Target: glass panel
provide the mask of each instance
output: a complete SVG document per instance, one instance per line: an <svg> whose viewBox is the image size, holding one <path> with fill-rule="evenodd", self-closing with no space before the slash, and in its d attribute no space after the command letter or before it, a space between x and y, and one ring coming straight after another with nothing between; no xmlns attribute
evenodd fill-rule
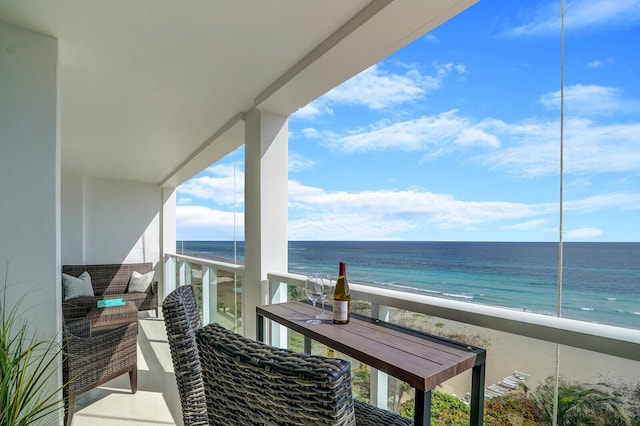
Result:
<svg viewBox="0 0 640 426"><path fill-rule="evenodd" d="M288 285L287 296L287 301L301 301L306 300L306 297L304 293L304 288L295 286L293 285Z"/></svg>
<svg viewBox="0 0 640 426"><path fill-rule="evenodd" d="M390 322L487 349L487 365L485 385L485 425L525 425L550 424L556 368L556 355L560 349L561 368L559 385L561 400L558 420L564 424L627 424L623 418L640 425L640 407L637 403L640 397L640 362L615 357L599 353L563 346L541 340L398 309L389 308ZM432 396L433 425L468 424L471 383L471 371L469 370L436 387ZM410 385L388 377L387 409L412 419L414 392ZM353 390L358 399L369 401L371 369L352 359ZM566 421L563 404L589 402L591 397L602 406L578 422ZM371 304L364 301L352 301L353 312L370 316ZM289 347L299 351L303 350L303 337L299 334L289 331ZM344 357L313 341L311 352L324 355ZM294 300L301 289L289 286L289 299Z"/></svg>
<svg viewBox="0 0 640 426"><path fill-rule="evenodd" d="M176 287L181 285L183 284L181 280L181 274L182 262L176 259L175 278Z"/></svg>
<svg viewBox="0 0 640 426"><path fill-rule="evenodd" d="M640 292L637 285L640 275L640 243L583 243L573 242L564 244L564 267L562 316L575 319L629 328L640 329Z"/></svg>
<svg viewBox="0 0 640 426"><path fill-rule="evenodd" d="M547 377L553 376L555 369L556 345L548 342L416 313L390 308L390 320L395 323L471 345L487 349L487 358L485 388L485 424L490 425L521 424L538 424L542 410L536 406L536 393ZM469 417L469 402L471 387L471 369L435 387L433 394L433 417L439 419L434 424L453 424ZM396 406L399 392L401 404L398 411L402 414L412 413L414 392L404 384L399 384L390 379L389 395L390 399L389 409Z"/></svg>
<svg viewBox="0 0 640 426"><path fill-rule="evenodd" d="M201 287L202 285L202 266L198 264L190 263L189 264L190 268L191 280L191 285Z"/></svg>
<svg viewBox="0 0 640 426"><path fill-rule="evenodd" d="M582 424L623 425L625 415L634 426L640 423L640 362L564 346L560 346L560 369L558 420L558 424ZM547 389L548 393L553 389Z"/></svg>
<svg viewBox="0 0 640 426"><path fill-rule="evenodd" d="M212 292L217 290L217 310L216 321L222 325L238 333L242 333L242 276L234 273L220 270L212 270L211 283Z"/></svg>

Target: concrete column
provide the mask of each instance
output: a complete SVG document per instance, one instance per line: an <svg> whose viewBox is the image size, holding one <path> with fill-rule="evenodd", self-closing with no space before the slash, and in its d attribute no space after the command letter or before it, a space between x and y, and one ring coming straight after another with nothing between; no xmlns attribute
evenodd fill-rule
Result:
<svg viewBox="0 0 640 426"><path fill-rule="evenodd" d="M244 334L249 337L256 338L256 318L255 307L269 302L267 272L272 271L288 271L287 204L288 158L288 117L259 110L253 110L246 114L245 131L245 274L242 292L242 307Z"/></svg>
<svg viewBox="0 0 640 426"><path fill-rule="evenodd" d="M2 309L15 307L19 300L18 321L26 321L31 333L37 333L37 339L56 339L61 343L61 209L61 149L58 80L58 40L0 22L0 200L0 291L0 303L5 304ZM59 369L45 385L44 392L54 392L62 382L60 358L54 365ZM58 424L61 416L57 413L43 419L41 424Z"/></svg>

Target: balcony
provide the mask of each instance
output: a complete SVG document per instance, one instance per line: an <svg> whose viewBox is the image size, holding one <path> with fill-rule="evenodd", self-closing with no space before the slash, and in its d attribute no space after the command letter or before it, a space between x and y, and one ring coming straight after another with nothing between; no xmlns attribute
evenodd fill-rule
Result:
<svg viewBox="0 0 640 426"><path fill-rule="evenodd" d="M1 230L5 240L0 274L21 284L10 296L16 299L26 292L25 307L39 332L53 336L60 327L60 294L59 272L61 264L152 260L164 272L165 292L178 283L198 287L203 321L216 321L243 334L253 334L253 308L259 303L284 301L302 284L301 277L286 273L287 211L288 115L472 5L475 1L394 2L390 1L333 2L332 9L320 3L287 2L285 11L269 2L256 2L248 15L241 4L178 4L150 18L148 11L153 2L146 0L138 7L123 8L112 3L69 2L45 5L39 2L5 2L0 8L4 72L0 74L0 85L7 94L2 124L8 151L0 157L4 198ZM639 382L640 332L466 303L458 303L353 285L361 310L392 321L414 319L414 326L462 339L481 337L489 350L488 386L496 386L489 397L520 392L509 388L514 371L524 372L526 389L535 389L546 377L560 373L577 380ZM176 188L201 170L245 144L245 226L249 248L246 267L164 254L174 250L176 239ZM142 317L139 345L140 391L131 396L125 382L115 381L81 398L75 424L175 424L180 416L161 320ZM408 397L401 385L362 366L361 396L391 409ZM462 402L468 381L464 376L437 389L456 394ZM272 329L273 343L295 347L297 337L280 328ZM219 37L219 28L227 28L226 37ZM247 58L262 65L247 67ZM266 285L264 271L273 271ZM271 28L288 28L292 31L275 31Z"/></svg>
<svg viewBox="0 0 640 426"><path fill-rule="evenodd" d="M353 307L364 313L487 348L486 399L495 404L500 398L533 393L549 377L556 376L556 358L559 354L559 373L563 379L610 389L622 401L638 394L640 378L640 331L563 319L506 309L448 300L352 284L352 297L358 301ZM74 420L74 425L95 424L102 419L109 419L109 424L180 424L180 407L162 320L144 316L140 321L139 352L139 391L135 396L128 393L128 379L124 376L86 394L79 401L79 409ZM167 286L190 284L196 288L202 313L207 322L215 321L242 332L241 299L243 266L186 256L166 255L165 260ZM391 410L398 410L401 404L412 397L404 385L355 361L352 366L357 382L353 383L356 395ZM304 276L275 272L268 275L272 303L285 301L304 285ZM463 403L471 382L469 374L462 374L438 387L436 391L453 395ZM274 324L271 331L273 344L301 350L301 338ZM312 352L340 356L327 348L313 344ZM637 407L625 406L629 413L637 416ZM489 414L490 410L485 410L485 420Z"/></svg>

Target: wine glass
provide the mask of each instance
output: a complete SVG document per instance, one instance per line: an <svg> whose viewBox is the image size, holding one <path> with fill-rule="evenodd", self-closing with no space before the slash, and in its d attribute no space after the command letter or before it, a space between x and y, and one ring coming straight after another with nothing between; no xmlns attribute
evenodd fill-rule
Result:
<svg viewBox="0 0 640 426"><path fill-rule="evenodd" d="M307 320L306 322L312 324L318 324L322 322L315 316L316 308L316 302L322 298L323 292L323 281L319 279L317 275L309 275L306 280L305 287L305 293L308 299L312 302L313 306L313 318Z"/></svg>
<svg viewBox="0 0 640 426"><path fill-rule="evenodd" d="M335 283L331 281L329 275L323 274L319 274L317 278L323 282L323 290L321 298L322 307L322 311L316 318L323 320L332 319L332 316L326 313L325 308L325 304L326 300L331 298L334 290Z"/></svg>

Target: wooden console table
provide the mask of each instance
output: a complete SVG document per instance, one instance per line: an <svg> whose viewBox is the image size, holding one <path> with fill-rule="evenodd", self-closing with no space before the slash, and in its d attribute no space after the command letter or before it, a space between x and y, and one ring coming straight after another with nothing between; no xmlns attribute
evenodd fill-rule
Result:
<svg viewBox="0 0 640 426"><path fill-rule="evenodd" d="M310 343L312 339L333 348L342 353L406 382L416 389L415 424L421 426L430 425L431 411L431 391L437 385L467 370L472 367L472 384L470 425L483 426L483 408L486 350L386 322L352 314L350 324L336 325L331 321L326 321L321 324L309 324L305 321L313 315L312 306L301 302L288 302L257 307L257 339L264 342L264 317L305 335L305 351L310 352Z"/></svg>

